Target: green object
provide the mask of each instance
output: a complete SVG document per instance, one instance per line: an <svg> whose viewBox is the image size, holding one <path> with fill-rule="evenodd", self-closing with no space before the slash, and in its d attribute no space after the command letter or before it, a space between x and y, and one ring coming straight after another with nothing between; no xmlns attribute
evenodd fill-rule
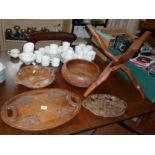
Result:
<svg viewBox="0 0 155 155"><path fill-rule="evenodd" d="M130 61L128 61L125 65L130 69L135 78L137 82L140 86L144 93L147 99L152 102L155 102L155 77L149 74L149 72L137 66ZM113 54L113 55L117 56L115 55L120 55L121 53L120 51L113 48L114 47L109 47L109 49ZM130 81L127 75L120 69L118 71L128 80Z"/></svg>

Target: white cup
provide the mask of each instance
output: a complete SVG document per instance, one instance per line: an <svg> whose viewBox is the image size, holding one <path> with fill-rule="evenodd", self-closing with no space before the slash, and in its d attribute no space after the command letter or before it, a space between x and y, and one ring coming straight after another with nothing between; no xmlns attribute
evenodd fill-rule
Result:
<svg viewBox="0 0 155 155"><path fill-rule="evenodd" d="M93 46L89 45L86 45L85 49L88 51L92 51L93 50Z"/></svg>
<svg viewBox="0 0 155 155"><path fill-rule="evenodd" d="M70 47L70 42L64 41L62 44L63 47L68 48Z"/></svg>
<svg viewBox="0 0 155 155"><path fill-rule="evenodd" d="M71 47L68 47L68 50L74 51L75 50Z"/></svg>
<svg viewBox="0 0 155 155"><path fill-rule="evenodd" d="M57 51L58 47L58 44L50 44L50 46L49 46L51 50L56 49Z"/></svg>
<svg viewBox="0 0 155 155"><path fill-rule="evenodd" d="M36 54L41 54L43 53L39 50L35 50L34 53L34 54L38 55Z"/></svg>
<svg viewBox="0 0 155 155"><path fill-rule="evenodd" d="M80 43L79 46L82 50L85 49L86 45L82 43Z"/></svg>
<svg viewBox="0 0 155 155"><path fill-rule="evenodd" d="M45 48L41 47L38 49L43 55L45 52Z"/></svg>
<svg viewBox="0 0 155 155"><path fill-rule="evenodd" d="M13 49L9 51L8 50L8 54L12 57L17 58L19 56L20 50L18 49Z"/></svg>
<svg viewBox="0 0 155 155"><path fill-rule="evenodd" d="M76 47L75 45L75 52L82 50L81 49L81 47L77 45Z"/></svg>
<svg viewBox="0 0 155 155"><path fill-rule="evenodd" d="M60 58L54 57L53 59L52 57L51 63L53 67L58 67L60 64Z"/></svg>
<svg viewBox="0 0 155 155"><path fill-rule="evenodd" d="M67 61L74 58L74 51L70 50L66 51L64 51L61 56L62 56L65 61Z"/></svg>
<svg viewBox="0 0 155 155"><path fill-rule="evenodd" d="M42 66L49 66L50 62L50 57L46 55L42 56L41 62Z"/></svg>
<svg viewBox="0 0 155 155"><path fill-rule="evenodd" d="M41 63L42 59L43 53L41 50L37 50L35 51L34 51L36 59L37 64L38 63Z"/></svg>
<svg viewBox="0 0 155 155"><path fill-rule="evenodd" d="M42 59L43 55L41 54L37 54L35 55L36 57L36 61L37 63L41 63L42 61Z"/></svg>
<svg viewBox="0 0 155 155"><path fill-rule="evenodd" d="M58 53L58 49L50 49L50 53L53 55L59 54Z"/></svg>
<svg viewBox="0 0 155 155"><path fill-rule="evenodd" d="M19 54L20 52L20 50L18 49L10 49L12 50L8 51L8 53L13 54Z"/></svg>
<svg viewBox="0 0 155 155"><path fill-rule="evenodd" d="M44 52L48 54L50 49L50 46L45 46L44 48Z"/></svg>
<svg viewBox="0 0 155 155"><path fill-rule="evenodd" d="M23 45L23 52L26 52L33 53L34 49L34 43L30 42L26 43Z"/></svg>
<svg viewBox="0 0 155 155"><path fill-rule="evenodd" d="M97 52L92 51L88 51L87 53L86 51L85 58L86 59L89 61L93 61L95 59L96 53Z"/></svg>
<svg viewBox="0 0 155 155"><path fill-rule="evenodd" d="M77 57L77 58L82 59L84 58L84 51L80 50L79 50L75 52Z"/></svg>

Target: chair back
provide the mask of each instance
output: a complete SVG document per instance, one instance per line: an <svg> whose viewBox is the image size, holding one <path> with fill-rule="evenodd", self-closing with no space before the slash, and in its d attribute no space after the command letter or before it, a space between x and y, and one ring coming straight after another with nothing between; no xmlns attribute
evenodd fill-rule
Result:
<svg viewBox="0 0 155 155"><path fill-rule="evenodd" d="M35 44L36 42L41 41L55 40L62 41L66 41L71 43L76 40L77 36L76 35L72 33L62 32L35 32L33 33L32 33L28 36L27 41L32 42Z"/></svg>

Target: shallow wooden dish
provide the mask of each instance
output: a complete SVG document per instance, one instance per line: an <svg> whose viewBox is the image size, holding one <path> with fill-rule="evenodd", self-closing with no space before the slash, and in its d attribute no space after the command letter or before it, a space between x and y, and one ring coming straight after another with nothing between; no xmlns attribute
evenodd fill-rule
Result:
<svg viewBox="0 0 155 155"><path fill-rule="evenodd" d="M78 59L72 59L74 60L67 61L67 62L63 64L61 72L64 79L69 83L75 86L80 87L84 87L84 88L89 86L89 85L95 81L98 76L100 72L99 67L94 63L86 60Z"/></svg>
<svg viewBox="0 0 155 155"><path fill-rule="evenodd" d="M1 117L4 122L12 127L24 130L36 131L54 128L59 126L67 122L73 118L79 111L81 106L81 99L74 93L70 91L63 89L58 89L54 88L56 89L47 89L35 90L23 93L16 96L7 101L2 107L1 110Z"/></svg>
<svg viewBox="0 0 155 155"><path fill-rule="evenodd" d="M93 94L89 96L84 100L83 99L82 105L87 109L94 114L98 116L105 117L116 117L120 116L124 114L127 108L127 103L123 100L115 96L108 94Z"/></svg>
<svg viewBox="0 0 155 155"><path fill-rule="evenodd" d="M45 87L49 85L54 81L55 77L55 73L53 69L49 67L36 66L32 65L31 66L27 66L20 68L20 69L17 73L16 77L16 81L17 83L25 86L31 88L41 88Z"/></svg>

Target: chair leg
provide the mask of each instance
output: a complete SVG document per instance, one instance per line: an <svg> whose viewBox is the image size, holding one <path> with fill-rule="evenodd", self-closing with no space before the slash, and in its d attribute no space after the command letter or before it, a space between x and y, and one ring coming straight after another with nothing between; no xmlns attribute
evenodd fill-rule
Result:
<svg viewBox="0 0 155 155"><path fill-rule="evenodd" d="M145 99L144 93L143 92L139 85L137 83L134 77L129 68L124 65L120 67L122 68L121 69L127 74L130 79L130 80L133 85L139 92L142 98Z"/></svg>

